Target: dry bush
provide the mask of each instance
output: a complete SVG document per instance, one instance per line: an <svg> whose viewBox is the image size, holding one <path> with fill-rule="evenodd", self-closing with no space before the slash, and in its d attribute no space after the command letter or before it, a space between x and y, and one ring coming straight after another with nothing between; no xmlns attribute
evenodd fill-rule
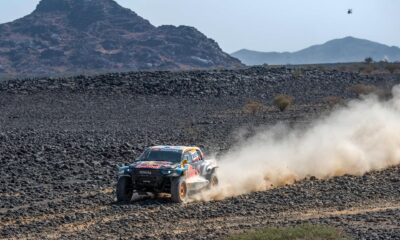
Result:
<svg viewBox="0 0 400 240"><path fill-rule="evenodd" d="M292 73L292 77L297 79L303 76L303 74L304 74L302 69L298 68L297 68L293 70Z"/></svg>
<svg viewBox="0 0 400 240"><path fill-rule="evenodd" d="M387 92L373 85L361 84L357 84L352 86L348 88L348 90L358 95L358 96L365 95L374 94L378 96L380 98L386 98Z"/></svg>
<svg viewBox="0 0 400 240"><path fill-rule="evenodd" d="M373 93L377 90L376 86L372 85L362 84L357 84L350 87L349 86L349 91L358 95L365 95Z"/></svg>
<svg viewBox="0 0 400 240"><path fill-rule="evenodd" d="M193 141L198 141L201 137L200 131L194 126L193 125L189 125L183 129L185 129L186 136L187 138L192 140Z"/></svg>
<svg viewBox="0 0 400 240"><path fill-rule="evenodd" d="M250 114L256 115L255 114L262 111L264 107L265 106L261 103L257 101L253 100L249 100L244 106L243 108L243 112Z"/></svg>
<svg viewBox="0 0 400 240"><path fill-rule="evenodd" d="M233 235L227 238L227 240L259 240L263 239L268 240L297 240L301 239L314 240L319 240L323 239L328 240L348 240L353 239L343 231L329 226L323 225L297 225L293 227L284 227L276 228L272 227L249 230L243 233Z"/></svg>
<svg viewBox="0 0 400 240"><path fill-rule="evenodd" d="M389 71L389 73L393 74L396 70L400 68L399 66L396 66L396 64L387 64L385 67L385 69Z"/></svg>
<svg viewBox="0 0 400 240"><path fill-rule="evenodd" d="M320 71L324 71L328 70L328 68L322 65L316 65L315 68Z"/></svg>
<svg viewBox="0 0 400 240"><path fill-rule="evenodd" d="M359 68L359 72L363 74L368 75L372 73L375 69L376 68L372 65L368 65L366 66L362 66Z"/></svg>
<svg viewBox="0 0 400 240"><path fill-rule="evenodd" d="M332 107L343 103L344 102L343 98L342 98L338 96L328 96L323 99L323 102L327 104Z"/></svg>
<svg viewBox="0 0 400 240"><path fill-rule="evenodd" d="M393 95L391 89L387 89L383 90L380 89L378 93L378 97L382 100L385 100L386 101L393 98Z"/></svg>
<svg viewBox="0 0 400 240"><path fill-rule="evenodd" d="M287 109L293 103L294 99L292 96L281 94L282 95L277 95L274 99L273 104L281 111L283 111Z"/></svg>
<svg viewBox="0 0 400 240"><path fill-rule="evenodd" d="M360 70L365 68L365 64L355 63L351 63L347 64L342 64L337 68L335 68L339 71L344 72L360 72L362 71Z"/></svg>
<svg viewBox="0 0 400 240"><path fill-rule="evenodd" d="M343 72L347 72L348 70L346 66L345 65L341 65L338 67L338 71Z"/></svg>

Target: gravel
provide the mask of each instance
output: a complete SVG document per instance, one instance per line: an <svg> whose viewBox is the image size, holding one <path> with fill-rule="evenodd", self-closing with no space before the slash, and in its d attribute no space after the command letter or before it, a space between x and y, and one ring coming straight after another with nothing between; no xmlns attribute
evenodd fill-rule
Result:
<svg viewBox="0 0 400 240"><path fill-rule="evenodd" d="M344 98L356 97L347 89L355 84L373 84L387 89L400 81L393 77L372 77L329 70L303 69L301 75L295 74L293 69L255 67L250 69L179 72L146 72L118 73L95 76L79 76L72 78L14 80L0 83L0 238L70 238L191 239L223 238L230 234L253 228L269 226L285 226L303 223L315 223L331 225L342 229L358 239L400 239L400 166L394 166L388 169L369 173L363 176L345 176L322 180L311 178L290 185L213 202L194 202L183 205L172 203L167 196L159 198L137 197L129 204L121 205L115 203L116 164L132 161L146 146L159 144L202 145L211 153L223 152L235 143L239 134L245 129L249 136L255 128L280 122L290 124L307 124L314 118L329 111L331 107L323 102L323 97L336 96ZM286 111L281 112L271 105L273 97L280 93L293 95L296 103ZM254 114L246 113L243 108L248 100L256 100L263 104L263 110Z"/></svg>

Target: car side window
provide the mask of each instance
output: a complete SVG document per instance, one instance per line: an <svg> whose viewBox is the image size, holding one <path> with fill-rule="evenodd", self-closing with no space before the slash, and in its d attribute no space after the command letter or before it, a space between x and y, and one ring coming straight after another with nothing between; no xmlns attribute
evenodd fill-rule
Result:
<svg viewBox="0 0 400 240"><path fill-rule="evenodd" d="M188 153L184 153L182 159L182 160L186 160L189 161L189 154Z"/></svg>
<svg viewBox="0 0 400 240"><path fill-rule="evenodd" d="M201 160L200 156L198 154L196 150L194 153L193 151L192 155L191 153L193 161L195 162Z"/></svg>
<svg viewBox="0 0 400 240"><path fill-rule="evenodd" d="M150 151L148 148L146 149L145 150L135 161L142 161L146 159Z"/></svg>
<svg viewBox="0 0 400 240"><path fill-rule="evenodd" d="M190 164L192 161L192 157L190 153L189 152L185 152L187 153L184 153L183 158L183 160L187 160Z"/></svg>
<svg viewBox="0 0 400 240"><path fill-rule="evenodd" d="M203 160L203 156L200 150L196 150L197 155L199 156L199 160Z"/></svg>

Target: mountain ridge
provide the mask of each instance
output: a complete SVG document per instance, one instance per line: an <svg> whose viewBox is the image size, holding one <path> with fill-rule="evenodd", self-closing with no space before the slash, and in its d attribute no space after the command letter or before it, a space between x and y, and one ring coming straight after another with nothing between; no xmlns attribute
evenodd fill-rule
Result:
<svg viewBox="0 0 400 240"><path fill-rule="evenodd" d="M358 62L362 61L367 57L371 57L376 60L382 60L385 58L390 61L400 61L400 48L393 46L389 46L368 40L348 36L344 38L330 40L322 44L317 44L295 52L262 52L243 49L233 53L231 55L239 59L244 63L248 65L275 64L309 64L328 63L351 62Z"/></svg>
<svg viewBox="0 0 400 240"><path fill-rule="evenodd" d="M122 7L112 0L42 0L31 14L11 22L0 25L0 75L54 75L67 73L119 71L133 70L176 70L218 68L233 68L243 66L240 61L223 52L217 43L192 27L166 25L158 27L153 26L150 22L129 9Z"/></svg>

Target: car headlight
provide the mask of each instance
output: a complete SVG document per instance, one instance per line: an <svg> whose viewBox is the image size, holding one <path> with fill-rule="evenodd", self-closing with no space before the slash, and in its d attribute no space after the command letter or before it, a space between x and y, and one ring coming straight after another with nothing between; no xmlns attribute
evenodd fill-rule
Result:
<svg viewBox="0 0 400 240"><path fill-rule="evenodd" d="M174 172L172 171L174 170L168 169L164 169L166 170L161 170L161 173L164 174L168 175Z"/></svg>
<svg viewBox="0 0 400 240"><path fill-rule="evenodd" d="M160 171L162 172L161 173L168 176L179 176L183 173L177 169L164 169Z"/></svg>
<svg viewBox="0 0 400 240"><path fill-rule="evenodd" d="M118 170L118 174L121 175L129 173L133 172L132 171L132 169L128 166L122 166L124 167L119 167Z"/></svg>

